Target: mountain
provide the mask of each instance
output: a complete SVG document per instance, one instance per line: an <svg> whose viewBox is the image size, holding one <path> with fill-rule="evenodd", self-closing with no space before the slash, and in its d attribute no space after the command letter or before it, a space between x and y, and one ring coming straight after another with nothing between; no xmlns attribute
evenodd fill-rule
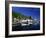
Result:
<svg viewBox="0 0 46 38"><path fill-rule="evenodd" d="M16 12L12 12L12 17L19 19L31 18L31 16L29 17L30 16L26 16L20 13Z"/></svg>

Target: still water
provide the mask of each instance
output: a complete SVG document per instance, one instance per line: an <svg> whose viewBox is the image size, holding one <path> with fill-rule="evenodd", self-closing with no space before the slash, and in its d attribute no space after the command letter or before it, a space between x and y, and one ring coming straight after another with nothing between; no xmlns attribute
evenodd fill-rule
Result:
<svg viewBox="0 0 46 38"><path fill-rule="evenodd" d="M13 26L12 27L12 31L19 31L30 30L40 30L40 24L36 24L38 25L29 25L23 26L21 25L17 26L19 25L15 26L17 25Z"/></svg>

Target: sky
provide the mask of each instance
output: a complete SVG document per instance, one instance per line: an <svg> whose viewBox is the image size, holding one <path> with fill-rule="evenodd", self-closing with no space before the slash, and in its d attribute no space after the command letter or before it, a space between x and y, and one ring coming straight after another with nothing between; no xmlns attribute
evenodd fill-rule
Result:
<svg viewBox="0 0 46 38"><path fill-rule="evenodd" d="M12 7L12 11L15 12L17 12L25 15L26 16L32 16L33 18L40 19L40 8L36 8L26 7Z"/></svg>

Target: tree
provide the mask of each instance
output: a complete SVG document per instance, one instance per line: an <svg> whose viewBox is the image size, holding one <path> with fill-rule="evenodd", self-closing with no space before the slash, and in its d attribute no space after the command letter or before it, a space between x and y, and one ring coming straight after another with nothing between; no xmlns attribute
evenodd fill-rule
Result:
<svg viewBox="0 0 46 38"><path fill-rule="evenodd" d="M29 18L30 19L32 19L31 15Z"/></svg>

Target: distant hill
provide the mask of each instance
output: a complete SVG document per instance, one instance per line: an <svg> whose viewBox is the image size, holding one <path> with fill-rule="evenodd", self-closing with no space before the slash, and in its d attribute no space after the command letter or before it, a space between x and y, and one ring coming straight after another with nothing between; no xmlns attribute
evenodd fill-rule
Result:
<svg viewBox="0 0 46 38"><path fill-rule="evenodd" d="M29 18L29 16L26 16L22 14L17 12L12 12L12 17L18 18L17 19L24 19L24 18ZM31 17L30 18L31 18Z"/></svg>
<svg viewBox="0 0 46 38"><path fill-rule="evenodd" d="M25 16L20 13L16 12L12 12L12 16L19 19L23 18L27 17Z"/></svg>

